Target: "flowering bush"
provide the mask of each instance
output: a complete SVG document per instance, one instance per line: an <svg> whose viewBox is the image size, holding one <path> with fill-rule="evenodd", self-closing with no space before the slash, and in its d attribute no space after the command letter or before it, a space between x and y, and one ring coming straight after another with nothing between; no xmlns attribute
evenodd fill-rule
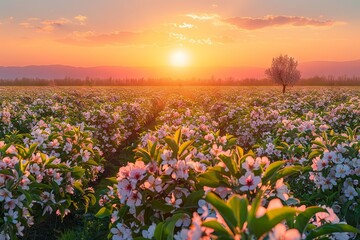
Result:
<svg viewBox="0 0 360 240"><path fill-rule="evenodd" d="M360 233L360 230L344 223L339 223L339 218L336 216L331 208L314 207L307 207L303 205L299 207L295 207L283 206L281 200L275 198L268 202L267 208L261 205L261 192L250 205L246 196L233 195L226 202L210 191L205 198L211 205L211 209L207 209L206 214L201 215L193 213L192 224L189 230L183 229L181 232L182 239L267 239L313 239L319 237L333 239L349 239L348 233ZM211 210L214 214L208 215Z"/></svg>
<svg viewBox="0 0 360 240"><path fill-rule="evenodd" d="M189 226L191 214L199 208L199 202L206 192L213 190L225 198L234 193L242 193L254 197L260 189L264 189L268 197L278 196L285 201L290 201L288 188L283 182L283 178L299 171L301 167L292 167L282 168L285 162L278 162L271 164L267 158L253 158L251 153L244 155L240 147L228 149L226 144L222 145L213 144L212 147L206 148L207 145L202 144L200 149L196 148L193 140L183 142L182 137L180 128L173 137L165 137L165 145L149 142L146 148L138 148L136 153L137 159L134 163L129 163L125 166L120 168L116 179L112 179L115 183L100 200L100 205L104 206L98 213L99 218L111 215L112 228L111 232L114 240L141 236L149 238L153 236L156 224L167 219L176 219L175 225L179 228ZM201 158L206 154L210 154L212 158L206 159ZM208 140L202 139L203 144Z"/></svg>
<svg viewBox="0 0 360 240"><path fill-rule="evenodd" d="M129 163L125 166L120 168L116 179L113 179L116 184L100 199L100 205L105 206L99 211L98 216L112 215L112 223L114 227L111 231L114 236L118 235L124 237L136 234L142 235L142 230L147 231L152 224L165 219L171 216L181 209L191 213L191 209L197 209L197 201L204 193L203 189L198 183L196 177L207 169L207 165L205 162L201 162L201 158L204 154L192 145L195 141L191 140L183 142L180 128L173 138L168 137L164 139L164 145L159 145L156 143L149 142L146 148L138 148L136 153L137 159L134 163ZM178 224L189 226L190 220L189 215L184 215L182 219ZM217 153L215 154L220 154L222 147L216 147ZM206 149L207 153L212 150ZM215 162L208 164L217 164Z"/></svg>
<svg viewBox="0 0 360 240"><path fill-rule="evenodd" d="M325 221L345 221L355 227L359 227L359 135L356 129L359 125L359 91L355 89L302 89L287 95L274 94L271 88L255 92L253 88L208 88L201 89L175 89L89 88L79 89L67 88L1 89L0 124L0 208L0 238L8 238L22 235L25 227L38 223L39 216L54 213L64 216L75 209L86 209L95 199L91 185L101 193L102 183L94 182L104 170L104 157L110 160L106 174L111 176L111 164L121 166L116 177L110 178L114 184L103 190L99 200L102 207L96 216L102 217L111 216L110 238L168 238L182 239L211 236L276 238L280 234L299 233L301 237L314 238L331 226L321 228ZM256 201L260 201L258 209L263 212L252 220L247 218L240 229L232 229L225 217L210 198L212 194L218 195L235 212L229 201L247 202L247 216L251 216L252 206ZM265 224L264 216L270 212L273 200L281 203L288 212L289 221L283 222L283 218L261 233L250 224ZM121 147L127 145L131 148L137 145L135 157L125 162L118 160ZM299 209L299 204L312 205L331 206L337 217L327 208L310 207L311 212L303 207ZM305 220L301 228L295 224L304 216ZM208 235L198 235L201 229ZM224 233L223 228L231 235ZM337 238L342 235L331 236Z"/></svg>
<svg viewBox="0 0 360 240"><path fill-rule="evenodd" d="M326 204L331 204L335 210L355 226L359 225L360 214L359 210L360 200L360 188L359 184L360 176L360 151L359 136L357 133L357 127L353 130L348 128L347 134L335 134L333 133L329 135L325 134L321 138L317 138L314 142L310 156L312 160L310 176L310 180L314 182L316 187L321 192L313 197L315 201L321 201L320 198L325 199Z"/></svg>
<svg viewBox="0 0 360 240"><path fill-rule="evenodd" d="M132 103L124 102L109 104L103 104L89 111L82 112L85 119L85 123L93 129L94 138L98 139L101 149L107 152L116 152L118 146L122 144L132 134L137 131L153 117L153 111L152 107L153 102L147 99L139 99Z"/></svg>
<svg viewBox="0 0 360 240"><path fill-rule="evenodd" d="M96 180L99 173L103 171L101 154L94 146L88 132L83 132L80 128L64 123L57 123L47 124L43 122L39 122L25 139L22 135L9 136L6 141L0 141L0 207L2 211L0 223L0 232L4 238L12 238L23 235L24 227L33 225L38 215L55 213L63 217L74 209L87 209L90 204L94 204L96 200L93 189L88 186L89 182Z"/></svg>

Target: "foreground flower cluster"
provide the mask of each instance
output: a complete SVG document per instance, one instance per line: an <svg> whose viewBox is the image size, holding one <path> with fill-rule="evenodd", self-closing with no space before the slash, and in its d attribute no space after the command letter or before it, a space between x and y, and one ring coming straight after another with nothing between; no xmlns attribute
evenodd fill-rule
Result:
<svg viewBox="0 0 360 240"><path fill-rule="evenodd" d="M71 210L81 208L87 209L90 203L94 204L95 199L93 189L88 186L89 182L95 180L100 172L102 171L101 158L98 152L91 147L92 142L81 132L77 129L72 129L65 133L66 139L65 143L56 136L48 143L45 141L41 143L34 139L28 140L36 142L28 146L17 143L0 141L0 206L2 210L0 219L1 227L0 236L2 239L15 238L15 236L23 236L24 228L34 224L34 216L56 213L62 217L68 214ZM51 149L55 148L67 148L70 154L64 155L58 154ZM89 151L87 155L83 153Z"/></svg>
<svg viewBox="0 0 360 240"><path fill-rule="evenodd" d="M128 88L110 89L103 88L77 89L62 89L45 88L22 91L11 89L2 92L0 100L0 238L11 239L26 237L27 228L38 224L40 218L57 214L63 218L68 217L76 210L81 214L90 211L105 222L110 220L109 239L131 239L135 238L156 239L172 238L177 239L293 239L322 237L337 239L347 239L355 236L359 229L360 179L360 153L359 149L360 99L359 91L355 89L317 90L302 89L282 95L276 95L272 90L236 89L132 89ZM109 170L103 166L120 166L116 175L109 179L113 182L106 187L97 184ZM134 157L118 160L124 147L134 147ZM88 209L97 202L101 210ZM93 186L100 195L94 194ZM258 225L265 226L260 231Z"/></svg>
<svg viewBox="0 0 360 240"><path fill-rule="evenodd" d="M349 239L347 232L358 233L358 230L344 223L339 224L339 219L331 208L298 206L298 200L291 198L291 194L283 178L300 172L305 168L294 166L284 167L286 161L278 161L271 164L268 158L253 158L251 153L245 155L240 147L232 147L228 150L217 152L212 149L212 161L203 161L195 156L200 151L189 141L183 142L180 128L173 138L169 137L165 138L165 144L161 146L150 142L146 149L142 148L136 149L139 157L134 163L130 163L119 169L115 183L100 200L100 205L104 207L97 213L98 217L105 217L111 215L112 226L110 230L113 239L132 239L138 237L162 239L162 234L174 234L174 239L210 239L216 236L225 239L238 239L249 237L262 237L267 236L271 239L281 239L285 235L292 239L301 239L302 235L312 237L324 235L337 239L340 235L344 239ZM228 208L220 199L228 199ZM248 197L236 197L235 193ZM260 203L268 205L266 210ZM290 217L294 218L293 223L289 222ZM259 228L259 224L264 227Z"/></svg>

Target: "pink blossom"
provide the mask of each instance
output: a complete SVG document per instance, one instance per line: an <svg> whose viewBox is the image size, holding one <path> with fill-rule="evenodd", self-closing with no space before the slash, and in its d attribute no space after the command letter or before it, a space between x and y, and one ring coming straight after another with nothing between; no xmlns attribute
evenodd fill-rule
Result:
<svg viewBox="0 0 360 240"><path fill-rule="evenodd" d="M298 230L296 229L291 229L287 230L285 225L281 223L280 223L276 225L269 234L269 239L272 240L300 240L301 238L301 236Z"/></svg>
<svg viewBox="0 0 360 240"><path fill-rule="evenodd" d="M195 212L193 213L192 224L188 233L187 239L190 240L191 240L210 239L210 235L213 231L213 229L202 227L202 221L199 215ZM204 236L208 236L208 238L204 238Z"/></svg>
<svg viewBox="0 0 360 240"><path fill-rule="evenodd" d="M162 189L162 182L161 178L157 177L156 179L152 174L147 180L147 181L144 182L144 187L149 190L155 192L153 191L160 192Z"/></svg>
<svg viewBox="0 0 360 240"><path fill-rule="evenodd" d="M316 213L316 221L313 223L317 226L321 226L324 223L339 223L339 219L335 213L334 212L332 208L327 207L323 206L323 208L327 210L327 212L322 212Z"/></svg>
<svg viewBox="0 0 360 240"><path fill-rule="evenodd" d="M124 225L125 224L119 223L118 223L115 228L111 228L110 232L113 234L112 240L130 240L132 239L132 235L131 230Z"/></svg>
<svg viewBox="0 0 360 240"><path fill-rule="evenodd" d="M256 161L253 157L249 156L247 157L246 158L244 163L242 163L242 167L247 171L251 171L258 170L260 167L260 158L256 158Z"/></svg>
<svg viewBox="0 0 360 240"><path fill-rule="evenodd" d="M243 176L239 179L239 183L244 186L240 187L241 192L242 191L250 191L255 189L261 183L261 179L259 176L255 176L252 172L246 172L245 176Z"/></svg>
<svg viewBox="0 0 360 240"><path fill-rule="evenodd" d="M126 202L128 206L132 207L133 206L140 206L142 204L141 199L142 201L142 196L139 192L135 191L133 191L128 198L127 202Z"/></svg>
<svg viewBox="0 0 360 240"><path fill-rule="evenodd" d="M179 208L181 203L182 203L182 199L176 199L174 193L173 194L172 192L171 197L166 197L165 200L168 204L169 205L171 205L175 207L175 208Z"/></svg>

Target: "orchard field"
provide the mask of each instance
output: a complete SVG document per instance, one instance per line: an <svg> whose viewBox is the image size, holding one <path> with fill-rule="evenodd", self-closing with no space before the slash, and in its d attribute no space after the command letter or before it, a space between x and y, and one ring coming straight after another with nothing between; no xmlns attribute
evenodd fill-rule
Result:
<svg viewBox="0 0 360 240"><path fill-rule="evenodd" d="M0 239L242 239L359 239L360 225L360 88L324 87L295 87L282 94L279 87L118 87L56 88L46 87L0 87Z"/></svg>

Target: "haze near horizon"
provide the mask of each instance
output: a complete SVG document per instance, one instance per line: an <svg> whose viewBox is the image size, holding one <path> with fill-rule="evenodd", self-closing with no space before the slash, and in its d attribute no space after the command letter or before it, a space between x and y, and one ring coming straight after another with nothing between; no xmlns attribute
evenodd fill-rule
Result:
<svg viewBox="0 0 360 240"><path fill-rule="evenodd" d="M97 1L89 0L70 1L40 0L28 1L15 0L0 2L0 51L3 55L0 59L0 66L51 65L57 64L81 67L108 66L173 68L178 68L184 72L186 68L237 67L255 67L264 68L270 65L272 58L280 54L288 54L296 58L299 62L320 61L346 61L360 59L360 50L357 46L360 41L359 17L358 12L360 2L355 0L340 2L334 0L304 1L292 1L270 0L265 2L260 0L228 1L207 0L194 2L176 0L172 1L158 0L151 1L137 0L130 1L118 0Z"/></svg>

